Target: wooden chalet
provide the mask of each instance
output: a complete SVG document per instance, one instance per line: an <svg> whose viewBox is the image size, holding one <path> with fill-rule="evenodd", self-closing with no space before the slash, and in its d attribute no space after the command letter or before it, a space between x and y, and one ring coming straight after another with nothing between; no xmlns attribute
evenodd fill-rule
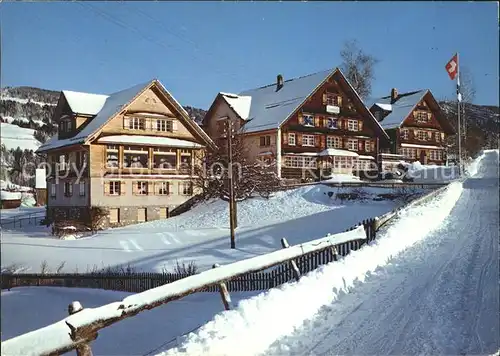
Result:
<svg viewBox="0 0 500 356"><path fill-rule="evenodd" d="M107 222L111 225L121 225L165 218L169 216L169 211L187 200L194 194L192 182L194 161L199 155L194 154L208 147L215 148L215 144L157 79L108 95L102 95L69 91L62 91L53 118L58 124L58 133L36 151L47 155L50 170L47 174L47 216L54 221L67 219L82 220L88 218L89 208L96 206L107 209L109 213Z"/></svg>
<svg viewBox="0 0 500 356"><path fill-rule="evenodd" d="M244 91L238 94L219 93L212 104L203 121L203 126L211 138L218 144L222 144L225 139L225 122L230 121L236 131L244 137L248 153L252 159L266 161L275 159L277 163L277 174L284 179L319 179L336 173L364 175L377 173L377 155L381 142L387 145L389 137L338 68L334 68L302 77L286 80L279 74L275 83L258 88Z"/></svg>
<svg viewBox="0 0 500 356"><path fill-rule="evenodd" d="M390 145L381 147L379 160L381 165L381 170L390 170L401 160L412 162L419 161L424 164L446 165L446 136L456 134L453 127L442 113L439 105L429 89L399 94L397 89L393 88L389 96L371 100L370 110L391 138Z"/></svg>

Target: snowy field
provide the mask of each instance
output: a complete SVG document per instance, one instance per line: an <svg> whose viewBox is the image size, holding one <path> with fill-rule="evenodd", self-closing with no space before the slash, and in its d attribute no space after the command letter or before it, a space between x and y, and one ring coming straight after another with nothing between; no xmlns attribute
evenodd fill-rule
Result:
<svg viewBox="0 0 500 356"><path fill-rule="evenodd" d="M26 128L22 128L18 126L7 123L0 123L0 136L1 142L8 150L12 149L16 149L18 146L22 149L36 150L42 144L37 140L33 136L35 130Z"/></svg>
<svg viewBox="0 0 500 356"><path fill-rule="evenodd" d="M238 228L236 234L236 249L230 249L228 214L228 203L221 201L202 203L184 214L169 219L102 231L93 236L75 240L59 240L51 237L47 228L42 226L34 226L19 228L6 227L2 230L1 249L1 267L14 265L23 267L25 271L38 272L44 260L53 271L64 261L66 272L85 272L90 269L130 265L138 271L161 271L165 269L171 271L176 261L185 262L195 261L201 270L208 269L215 263L224 264L281 249L280 239L286 237L291 245L323 237L328 234L341 232L365 219L384 214L399 205L401 201L341 201L327 197L326 192L347 192L347 188L329 188L325 186L310 186L288 191L279 192L269 200L257 198L238 203ZM364 190L372 199L377 193L393 191L385 188L368 188Z"/></svg>

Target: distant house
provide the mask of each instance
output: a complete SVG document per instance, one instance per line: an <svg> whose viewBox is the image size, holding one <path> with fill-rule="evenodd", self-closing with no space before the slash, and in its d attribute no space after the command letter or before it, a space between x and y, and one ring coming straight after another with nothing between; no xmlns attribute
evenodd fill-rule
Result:
<svg viewBox="0 0 500 356"><path fill-rule="evenodd" d="M203 126L211 138L219 145L224 145L225 140L224 127L227 120L232 121L235 129L243 135L251 159L267 161L276 158L278 175L285 179L309 179L336 173L356 174L361 175L378 170L376 162L380 142L388 141L388 136L338 68L328 70L288 80L278 75L275 83L234 94L220 92L216 97L203 120Z"/></svg>
<svg viewBox="0 0 500 356"><path fill-rule="evenodd" d="M389 96L370 100L369 106L371 111L391 138L391 144L387 146L381 146L380 159L384 171L393 163L402 159L409 161L419 161L423 164L445 165L446 161L446 136L455 134L455 130L443 114L438 103L429 89L400 94L394 87Z"/></svg>
<svg viewBox="0 0 500 356"><path fill-rule="evenodd" d="M50 169L47 175L48 196L47 201L48 217L54 220L68 219L87 219L90 206L102 207L109 211L108 220L109 225L121 225L169 217L169 210L188 200L193 194L192 179L195 154L207 147L215 147L213 142L201 128L191 119L183 108L157 79L108 95L102 95L68 91L62 91L53 118L58 124L58 133L36 151L46 154Z"/></svg>

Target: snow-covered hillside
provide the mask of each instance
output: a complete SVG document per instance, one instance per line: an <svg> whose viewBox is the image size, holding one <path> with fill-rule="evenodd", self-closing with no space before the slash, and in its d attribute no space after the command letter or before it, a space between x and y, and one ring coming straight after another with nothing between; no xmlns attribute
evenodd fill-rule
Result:
<svg viewBox="0 0 500 356"><path fill-rule="evenodd" d="M403 202L386 200L378 201L371 200L377 193L393 191L389 189L366 189L367 201L342 202L328 197L327 192L344 192L348 189L329 188L323 185L306 187L284 192L280 192L268 200L260 198L251 199L238 204L238 228L236 232L236 249L230 249L228 215L228 203L221 201L202 203L184 214L169 219L102 231L91 237L74 240L57 240L48 235L47 229L41 226L26 227L22 229L5 226L1 243L1 266L23 265L30 271L39 271L41 262L46 260L53 270L66 261L65 271L72 272L76 270L84 272L88 269L131 264L136 270L153 271L172 270L177 260L185 262L194 261L202 269L210 269L213 263L223 264L265 253L281 248L280 239L286 237L291 245L322 237L328 234L341 232L365 219L380 215L390 210Z"/></svg>
<svg viewBox="0 0 500 356"><path fill-rule="evenodd" d="M35 130L21 127L7 123L0 123L0 136L1 144L5 145L7 150L19 148L23 150L27 149L35 151L41 144L33 135Z"/></svg>

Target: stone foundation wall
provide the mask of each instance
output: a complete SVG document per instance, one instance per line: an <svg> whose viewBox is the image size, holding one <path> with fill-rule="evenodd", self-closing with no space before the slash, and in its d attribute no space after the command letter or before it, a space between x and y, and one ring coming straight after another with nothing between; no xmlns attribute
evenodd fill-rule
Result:
<svg viewBox="0 0 500 356"><path fill-rule="evenodd" d="M74 220L83 222L86 221L89 213L89 207L72 207L60 206L58 207L49 207L47 210L47 217L52 221ZM110 222L109 214L106 218L104 218L101 224L101 228L124 226L139 223L138 218L138 210L141 207L125 206L118 207L105 207L105 209L114 208L119 208L119 222ZM162 207L166 207L171 211L177 206L147 206L146 209L146 221L160 220L160 211Z"/></svg>

